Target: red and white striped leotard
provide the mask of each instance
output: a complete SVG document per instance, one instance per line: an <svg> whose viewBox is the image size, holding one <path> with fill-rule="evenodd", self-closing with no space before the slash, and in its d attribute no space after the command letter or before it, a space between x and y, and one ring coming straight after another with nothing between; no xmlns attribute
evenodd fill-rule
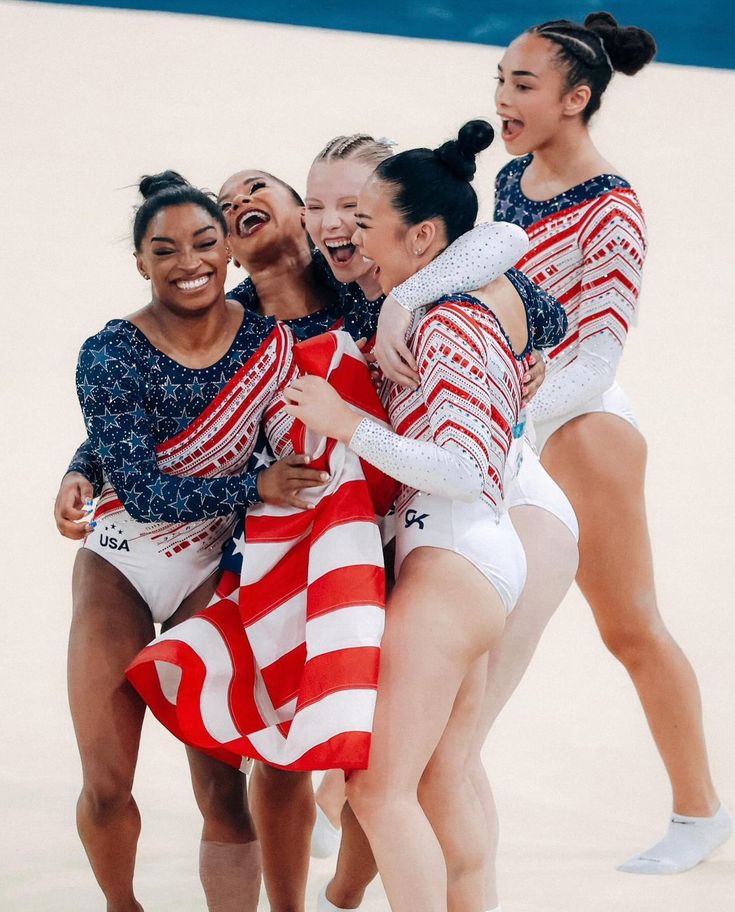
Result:
<svg viewBox="0 0 735 912"><path fill-rule="evenodd" d="M418 366L420 385L415 391L391 383L384 398L395 433L367 419L360 424L349 445L363 458L403 483L396 504L396 571L413 548L428 546L455 551L470 560L497 589L508 611L513 607L525 581L525 557L503 505L503 478L506 460L521 407L521 379L523 370L494 315L477 300L461 294L442 299L420 322L411 344Z"/></svg>
<svg viewBox="0 0 735 912"><path fill-rule="evenodd" d="M562 343L547 352L547 373L545 382L529 406L540 450L550 434L572 418L593 411L609 411L635 424L627 399L615 382L615 373L629 327L634 324L647 243L644 217L637 196L628 183L615 175L600 175L546 201L532 201L523 195L519 182L532 156L510 162L499 174L496 185L496 218L512 221L527 230L531 246L517 267L562 303L568 316L568 331Z"/></svg>

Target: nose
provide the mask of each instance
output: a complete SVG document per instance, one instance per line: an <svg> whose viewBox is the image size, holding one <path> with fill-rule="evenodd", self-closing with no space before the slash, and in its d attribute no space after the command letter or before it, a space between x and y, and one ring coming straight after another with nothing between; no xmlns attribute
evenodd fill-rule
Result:
<svg viewBox="0 0 735 912"><path fill-rule="evenodd" d="M362 242L362 233L360 228L357 226L351 238L351 243L357 247L360 247Z"/></svg>
<svg viewBox="0 0 735 912"><path fill-rule="evenodd" d="M507 88L507 80L503 82L498 81L496 85L495 94L495 102L498 107L502 107L506 104L505 100L505 96Z"/></svg>
<svg viewBox="0 0 735 912"><path fill-rule="evenodd" d="M323 216L323 226L327 229L335 229L339 227L342 222L341 218L336 209L325 209Z"/></svg>
<svg viewBox="0 0 735 912"><path fill-rule="evenodd" d="M199 251L193 247L182 249L178 261L179 268L187 272L193 273L197 271L202 263L202 259Z"/></svg>
<svg viewBox="0 0 735 912"><path fill-rule="evenodd" d="M250 197L239 194L233 198L231 204L233 210L236 210L240 206L250 202Z"/></svg>

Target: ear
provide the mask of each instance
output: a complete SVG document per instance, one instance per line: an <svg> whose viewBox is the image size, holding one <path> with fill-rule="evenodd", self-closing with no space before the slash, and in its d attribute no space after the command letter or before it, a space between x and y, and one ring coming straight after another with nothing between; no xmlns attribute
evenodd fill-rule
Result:
<svg viewBox="0 0 735 912"><path fill-rule="evenodd" d="M146 270L144 266L142 257L140 253L135 252L133 253L136 263L137 269L139 273L144 279L148 280L150 277Z"/></svg>
<svg viewBox="0 0 735 912"><path fill-rule="evenodd" d="M409 252L414 256L423 256L436 239L437 235L437 226L435 222L431 220L427 220L412 227L407 234L407 240L409 247Z"/></svg>
<svg viewBox="0 0 735 912"><path fill-rule="evenodd" d="M305 207L301 207L300 210L300 217L301 225L305 230L305 214L306 210Z"/></svg>
<svg viewBox="0 0 735 912"><path fill-rule="evenodd" d="M585 84L580 84L569 91L562 99L562 112L565 116L572 117L580 115L586 107L591 97L591 90L589 86Z"/></svg>

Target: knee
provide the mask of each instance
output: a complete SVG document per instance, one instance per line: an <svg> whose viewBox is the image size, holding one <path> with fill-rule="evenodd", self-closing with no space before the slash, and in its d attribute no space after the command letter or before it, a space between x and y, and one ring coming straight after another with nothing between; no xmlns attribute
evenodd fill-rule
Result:
<svg viewBox="0 0 735 912"><path fill-rule="evenodd" d="M386 790L364 775L359 773L353 773L346 782L346 799L364 831L369 832L388 807L395 807L397 796L387 794Z"/></svg>
<svg viewBox="0 0 735 912"><path fill-rule="evenodd" d="M205 823L218 825L239 833L242 829L250 829L250 818L247 801L244 776L240 782L222 782L213 777L202 783L198 783L196 789L196 798L199 809L204 819Z"/></svg>
<svg viewBox="0 0 735 912"><path fill-rule="evenodd" d="M100 777L85 781L80 797L79 804L89 818L97 825L103 826L118 817L132 803L132 792L129 784L122 782L114 777Z"/></svg>
<svg viewBox="0 0 735 912"><path fill-rule="evenodd" d="M601 636L606 647L628 670L634 670L658 659L661 653L671 641L670 635L659 618L632 623L617 623L601 629Z"/></svg>

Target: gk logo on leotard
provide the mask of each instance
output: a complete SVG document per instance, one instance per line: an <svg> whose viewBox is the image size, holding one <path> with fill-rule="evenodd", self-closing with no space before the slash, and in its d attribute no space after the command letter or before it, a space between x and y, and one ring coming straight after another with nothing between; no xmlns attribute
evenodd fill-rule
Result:
<svg viewBox="0 0 735 912"><path fill-rule="evenodd" d="M420 514L414 509L406 510L405 519L405 527L408 528L417 523L419 527L422 531L424 529L424 525L423 521L429 517L429 514Z"/></svg>

